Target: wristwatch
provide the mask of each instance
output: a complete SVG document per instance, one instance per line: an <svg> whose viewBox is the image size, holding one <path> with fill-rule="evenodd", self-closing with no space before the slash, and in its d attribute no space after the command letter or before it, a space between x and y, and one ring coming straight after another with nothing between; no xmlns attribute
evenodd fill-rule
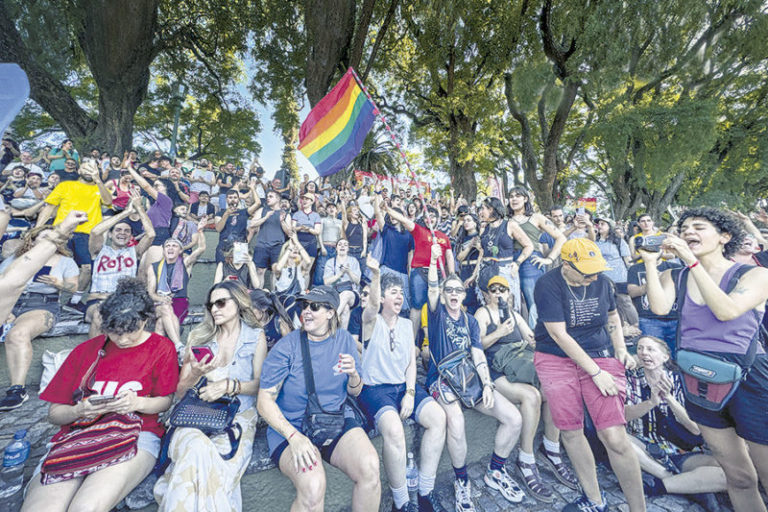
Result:
<svg viewBox="0 0 768 512"><path fill-rule="evenodd" d="M407 395L411 395L409 396L415 397L415 389L407 389L405 393Z"/></svg>
<svg viewBox="0 0 768 512"><path fill-rule="evenodd" d="M483 388L488 387L489 387L493 390L491 391L495 391L496 388L494 383L492 382L488 382L483 385Z"/></svg>

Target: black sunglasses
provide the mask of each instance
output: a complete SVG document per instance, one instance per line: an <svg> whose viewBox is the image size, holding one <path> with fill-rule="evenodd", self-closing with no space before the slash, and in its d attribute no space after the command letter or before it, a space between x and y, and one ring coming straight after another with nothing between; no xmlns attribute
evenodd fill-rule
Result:
<svg viewBox="0 0 768 512"><path fill-rule="evenodd" d="M325 308L329 307L325 304L314 302L304 302L301 309L304 310L308 307L314 312L318 312L321 308Z"/></svg>
<svg viewBox="0 0 768 512"><path fill-rule="evenodd" d="M461 294L465 292L465 289L462 287L444 287L444 293L449 294L455 293L457 294Z"/></svg>
<svg viewBox="0 0 768 512"><path fill-rule="evenodd" d="M232 300L231 296L226 298L221 298L214 301L206 302L206 306L209 311L211 311L215 305L218 309L222 309L226 304L228 300Z"/></svg>
<svg viewBox="0 0 768 512"><path fill-rule="evenodd" d="M395 336L394 337L395 332L392 328L389 332L389 339L390 351L393 353L396 345Z"/></svg>
<svg viewBox="0 0 768 512"><path fill-rule="evenodd" d="M507 289L509 288L499 285L491 285L493 286L489 287L489 292L494 293L503 293L509 290Z"/></svg>
<svg viewBox="0 0 768 512"><path fill-rule="evenodd" d="M586 274L579 270L572 262L568 262L571 267L579 273L582 277L587 278L591 278L597 276L599 273Z"/></svg>

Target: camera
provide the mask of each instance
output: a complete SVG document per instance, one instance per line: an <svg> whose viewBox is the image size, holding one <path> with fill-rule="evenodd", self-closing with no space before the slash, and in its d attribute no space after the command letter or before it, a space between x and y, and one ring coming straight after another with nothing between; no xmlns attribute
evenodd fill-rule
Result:
<svg viewBox="0 0 768 512"><path fill-rule="evenodd" d="M635 242L635 247L643 249L650 252L660 252L662 243L666 239L666 235L651 235L649 236L640 236L636 237Z"/></svg>

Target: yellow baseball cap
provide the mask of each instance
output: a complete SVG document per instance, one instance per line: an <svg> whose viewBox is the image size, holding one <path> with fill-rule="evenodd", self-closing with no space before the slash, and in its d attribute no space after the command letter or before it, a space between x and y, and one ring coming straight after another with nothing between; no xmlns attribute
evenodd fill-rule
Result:
<svg viewBox="0 0 768 512"><path fill-rule="evenodd" d="M565 262L569 262L573 264L580 273L588 275L595 274L610 269L602 255L599 248L595 242L587 238L577 238L569 240L562 246L561 253L561 259Z"/></svg>
<svg viewBox="0 0 768 512"><path fill-rule="evenodd" d="M489 287L495 284L498 284L504 287L509 289L510 287L508 282L507 279L502 276L498 275L493 277L488 281L487 287L488 286Z"/></svg>

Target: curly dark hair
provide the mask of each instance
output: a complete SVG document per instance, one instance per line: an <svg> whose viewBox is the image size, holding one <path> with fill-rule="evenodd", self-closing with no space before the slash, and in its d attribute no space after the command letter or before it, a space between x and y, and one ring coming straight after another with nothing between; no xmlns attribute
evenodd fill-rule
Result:
<svg viewBox="0 0 768 512"><path fill-rule="evenodd" d="M380 283L380 288L382 296L388 289L394 287L403 287L403 283L402 279L398 276L393 274L388 273L381 276Z"/></svg>
<svg viewBox="0 0 768 512"><path fill-rule="evenodd" d="M710 207L698 207L685 210L678 221L677 226L681 233L684 221L689 218L700 218L705 220L712 224L719 233L727 233L731 235L730 241L725 244L723 251L723 255L727 258L733 255L741 245L746 235L743 225L740 220L731 214L725 211Z"/></svg>
<svg viewBox="0 0 768 512"><path fill-rule="evenodd" d="M99 307L99 312L102 318L102 332L109 334L120 335L136 331L141 327L142 323L153 318L155 309L153 301L150 297L145 285L137 278L123 278L118 283L116 290L103 301Z"/></svg>

